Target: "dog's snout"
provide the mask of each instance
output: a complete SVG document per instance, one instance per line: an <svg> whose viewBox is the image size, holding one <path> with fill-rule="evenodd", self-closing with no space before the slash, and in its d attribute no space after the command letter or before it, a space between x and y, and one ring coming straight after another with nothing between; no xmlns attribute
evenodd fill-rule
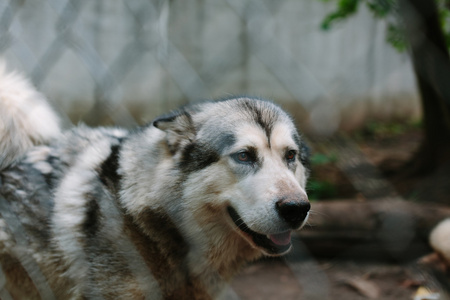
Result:
<svg viewBox="0 0 450 300"><path fill-rule="evenodd" d="M279 215L292 229L296 229L300 226L307 216L310 209L310 204L306 196L298 196L292 197L283 197L276 202L276 209Z"/></svg>

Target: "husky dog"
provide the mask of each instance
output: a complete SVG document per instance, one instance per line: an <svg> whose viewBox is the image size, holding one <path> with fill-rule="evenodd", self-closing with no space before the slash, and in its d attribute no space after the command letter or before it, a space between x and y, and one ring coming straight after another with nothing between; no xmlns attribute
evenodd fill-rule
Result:
<svg viewBox="0 0 450 300"><path fill-rule="evenodd" d="M58 119L44 99L25 79L16 74L8 74L2 67L0 77L0 280L0 298L34 299L217 299L234 274L246 263L264 255L273 256L283 255L291 249L291 232L302 227L307 220L310 207L305 189L308 172L308 151L290 117L276 105L268 101L246 97L240 97L195 104L177 110L133 131L116 128L91 128L81 126L62 132L58 125Z"/></svg>

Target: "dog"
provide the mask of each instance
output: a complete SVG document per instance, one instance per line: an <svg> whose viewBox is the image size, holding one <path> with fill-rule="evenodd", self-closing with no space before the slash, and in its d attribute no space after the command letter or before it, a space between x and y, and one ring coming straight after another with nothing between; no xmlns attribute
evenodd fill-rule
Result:
<svg viewBox="0 0 450 300"><path fill-rule="evenodd" d="M195 103L176 110L134 130L110 127L91 128L82 125L66 130L60 128L58 116L40 93L22 76L0 67L0 180L0 282L4 282L0 298L32 299L219 299L232 276L246 264L263 256L278 256L286 254L291 248L291 233L304 225L308 218L310 206L305 188L309 172L308 147L288 114L272 102L258 98L238 97Z"/></svg>

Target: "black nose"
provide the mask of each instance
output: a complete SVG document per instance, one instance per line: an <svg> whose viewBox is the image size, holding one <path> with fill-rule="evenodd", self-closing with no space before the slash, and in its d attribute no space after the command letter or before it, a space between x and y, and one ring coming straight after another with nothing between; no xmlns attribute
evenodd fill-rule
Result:
<svg viewBox="0 0 450 300"><path fill-rule="evenodd" d="M292 229L296 229L300 226L307 216L308 212L310 209L310 204L308 200L303 197L284 197L276 202L276 209L280 217L285 220L285 221Z"/></svg>

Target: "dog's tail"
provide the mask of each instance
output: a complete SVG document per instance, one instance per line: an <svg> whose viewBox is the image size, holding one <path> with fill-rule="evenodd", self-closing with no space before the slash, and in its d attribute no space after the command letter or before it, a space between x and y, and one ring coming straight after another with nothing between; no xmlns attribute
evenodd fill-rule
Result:
<svg viewBox="0 0 450 300"><path fill-rule="evenodd" d="M0 170L12 164L20 158L34 145L45 143L61 134L60 120L43 95L36 90L33 86L26 78L15 72L8 72L4 61L0 59Z"/></svg>

